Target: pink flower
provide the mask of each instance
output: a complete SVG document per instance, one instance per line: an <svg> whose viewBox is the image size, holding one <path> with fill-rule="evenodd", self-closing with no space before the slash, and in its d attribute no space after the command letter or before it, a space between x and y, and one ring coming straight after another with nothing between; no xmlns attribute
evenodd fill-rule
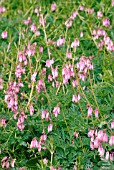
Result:
<svg viewBox="0 0 114 170"><path fill-rule="evenodd" d="M70 28L72 25L72 20L66 20L65 24L67 28Z"/></svg>
<svg viewBox="0 0 114 170"><path fill-rule="evenodd" d="M53 79L56 79L58 76L58 67L56 66L55 70L53 67L52 69L52 73Z"/></svg>
<svg viewBox="0 0 114 170"><path fill-rule="evenodd" d="M96 119L97 117L98 119L98 111L97 107L94 111Z"/></svg>
<svg viewBox="0 0 114 170"><path fill-rule="evenodd" d="M114 159L114 152L112 153L110 153L110 161L113 161Z"/></svg>
<svg viewBox="0 0 114 170"><path fill-rule="evenodd" d="M101 142L102 140L102 139L104 135L104 134L103 130L99 130L99 132L97 133L97 137Z"/></svg>
<svg viewBox="0 0 114 170"><path fill-rule="evenodd" d="M59 116L57 115L60 114L60 108L61 107L58 106L54 107L53 112L53 113L55 117Z"/></svg>
<svg viewBox="0 0 114 170"><path fill-rule="evenodd" d="M43 51L43 47L40 47L39 52L42 53Z"/></svg>
<svg viewBox="0 0 114 170"><path fill-rule="evenodd" d="M1 120L0 118L0 126L5 127L6 127L7 123L6 125L6 121L3 117Z"/></svg>
<svg viewBox="0 0 114 170"><path fill-rule="evenodd" d="M77 80L73 80L72 83L73 88L74 87L78 86L78 84Z"/></svg>
<svg viewBox="0 0 114 170"><path fill-rule="evenodd" d="M72 59L72 53L70 52L69 51L66 55L66 56L68 59Z"/></svg>
<svg viewBox="0 0 114 170"><path fill-rule="evenodd" d="M31 76L31 82L35 82L36 78L37 72L33 72L35 73Z"/></svg>
<svg viewBox="0 0 114 170"><path fill-rule="evenodd" d="M90 138L94 137L94 135L95 131L93 130L89 130L88 135L88 137L92 137Z"/></svg>
<svg viewBox="0 0 114 170"><path fill-rule="evenodd" d="M53 126L54 125L50 124L48 126L48 132L51 132L52 130Z"/></svg>
<svg viewBox="0 0 114 170"><path fill-rule="evenodd" d="M114 0L112 0L112 8L114 5Z"/></svg>
<svg viewBox="0 0 114 170"><path fill-rule="evenodd" d="M103 142L107 143L108 141L108 137L106 133L103 134L102 142Z"/></svg>
<svg viewBox="0 0 114 170"><path fill-rule="evenodd" d="M102 18L102 16L103 16L101 11L98 11L97 13L98 19Z"/></svg>
<svg viewBox="0 0 114 170"><path fill-rule="evenodd" d="M40 31L39 30L35 32L36 37L37 36L40 36Z"/></svg>
<svg viewBox="0 0 114 170"><path fill-rule="evenodd" d="M83 32L81 32L80 35L81 39L83 36Z"/></svg>
<svg viewBox="0 0 114 170"><path fill-rule="evenodd" d="M96 138L94 141L94 148L98 148L100 144L99 140Z"/></svg>
<svg viewBox="0 0 114 170"><path fill-rule="evenodd" d="M100 156L103 157L105 152L105 151L102 146L99 146L98 151Z"/></svg>
<svg viewBox="0 0 114 170"><path fill-rule="evenodd" d="M75 19L78 13L79 12L75 11L71 14L70 18L73 20Z"/></svg>
<svg viewBox="0 0 114 170"><path fill-rule="evenodd" d="M84 9L84 7L80 5L79 8L80 11L83 11Z"/></svg>
<svg viewBox="0 0 114 170"><path fill-rule="evenodd" d="M111 136L109 142L110 146L114 145L114 136Z"/></svg>
<svg viewBox="0 0 114 170"><path fill-rule="evenodd" d="M108 160L109 160L109 152L110 151L106 152L106 156L105 159Z"/></svg>
<svg viewBox="0 0 114 170"><path fill-rule="evenodd" d="M8 32L7 31L3 31L1 35L2 38L5 39L8 37Z"/></svg>
<svg viewBox="0 0 114 170"><path fill-rule="evenodd" d="M30 116L32 116L34 112L34 108L32 104L29 106L30 112Z"/></svg>
<svg viewBox="0 0 114 170"><path fill-rule="evenodd" d="M50 68L54 62L54 58L50 59L52 60L46 60L46 67Z"/></svg>
<svg viewBox="0 0 114 170"><path fill-rule="evenodd" d="M92 115L92 109L93 111L92 107L89 107L88 110L88 117L91 117Z"/></svg>
<svg viewBox="0 0 114 170"><path fill-rule="evenodd" d="M44 134L40 136L40 143L43 143L41 144L45 143L46 139L47 139L47 135L45 134Z"/></svg>
<svg viewBox="0 0 114 170"><path fill-rule="evenodd" d="M37 147L39 153L41 150L41 143L39 142L37 142Z"/></svg>
<svg viewBox="0 0 114 170"><path fill-rule="evenodd" d="M111 123L111 129L114 129L114 121L112 122Z"/></svg>
<svg viewBox="0 0 114 170"><path fill-rule="evenodd" d="M54 1L51 6L51 11L55 11L56 9L56 3Z"/></svg>
<svg viewBox="0 0 114 170"><path fill-rule="evenodd" d="M77 139L79 134L78 133L78 132L74 132L74 135Z"/></svg>
<svg viewBox="0 0 114 170"><path fill-rule="evenodd" d="M72 102L76 102L77 103L80 99L80 95L78 93L78 96L74 95L73 94Z"/></svg>
<svg viewBox="0 0 114 170"><path fill-rule="evenodd" d="M57 46L61 46L65 44L65 39L63 38L59 38L57 41Z"/></svg>
<svg viewBox="0 0 114 170"><path fill-rule="evenodd" d="M103 26L108 27L110 26L110 22L109 18L105 18L103 21Z"/></svg>
<svg viewBox="0 0 114 170"><path fill-rule="evenodd" d="M35 138L33 138L30 145L30 148L37 148L38 144L37 139Z"/></svg>
<svg viewBox="0 0 114 170"><path fill-rule="evenodd" d="M43 160L44 165L45 164L49 163L48 162L48 161L45 157Z"/></svg>
<svg viewBox="0 0 114 170"><path fill-rule="evenodd" d="M31 28L31 32L35 32L37 28L36 27L33 23L30 27Z"/></svg>
<svg viewBox="0 0 114 170"><path fill-rule="evenodd" d="M79 46L79 41L80 40L76 39L71 43L71 48L77 48L75 47Z"/></svg>
<svg viewBox="0 0 114 170"><path fill-rule="evenodd" d="M3 6L0 6L0 14L5 12L6 10L7 9Z"/></svg>

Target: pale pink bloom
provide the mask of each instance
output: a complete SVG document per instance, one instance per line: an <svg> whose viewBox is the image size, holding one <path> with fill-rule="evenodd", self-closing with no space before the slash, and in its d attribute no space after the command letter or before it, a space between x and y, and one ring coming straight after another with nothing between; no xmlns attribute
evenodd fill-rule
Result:
<svg viewBox="0 0 114 170"><path fill-rule="evenodd" d="M24 128L24 116L20 116L18 119L17 125L18 129L22 131Z"/></svg>
<svg viewBox="0 0 114 170"><path fill-rule="evenodd" d="M94 111L96 119L97 117L98 119L98 111L97 107Z"/></svg>
<svg viewBox="0 0 114 170"><path fill-rule="evenodd" d="M54 166L49 169L51 170L57 170Z"/></svg>
<svg viewBox="0 0 114 170"><path fill-rule="evenodd" d="M44 134L40 136L40 143L45 143L46 139L47 139L47 135L45 134Z"/></svg>
<svg viewBox="0 0 114 170"><path fill-rule="evenodd" d="M84 7L80 5L79 8L80 11L83 11L84 9Z"/></svg>
<svg viewBox="0 0 114 170"><path fill-rule="evenodd" d="M73 88L74 87L78 86L78 84L77 80L73 80L72 83Z"/></svg>
<svg viewBox="0 0 114 170"><path fill-rule="evenodd" d="M58 106L54 107L53 112L53 113L55 117L59 116L57 115L60 114L60 108L61 107Z"/></svg>
<svg viewBox="0 0 114 170"><path fill-rule="evenodd" d="M112 153L110 153L110 161L113 161L114 159L114 152Z"/></svg>
<svg viewBox="0 0 114 170"><path fill-rule="evenodd" d="M108 27L110 26L110 22L109 18L105 18L104 20L103 18L103 26Z"/></svg>
<svg viewBox="0 0 114 170"><path fill-rule="evenodd" d="M114 136L111 136L109 142L110 146L114 145Z"/></svg>
<svg viewBox="0 0 114 170"><path fill-rule="evenodd" d="M2 160L1 162L3 162L7 160L8 158L6 155Z"/></svg>
<svg viewBox="0 0 114 170"><path fill-rule="evenodd" d="M98 151L100 156L103 157L105 152L105 151L102 146L99 146Z"/></svg>
<svg viewBox="0 0 114 170"><path fill-rule="evenodd" d="M41 150L41 143L39 142L37 142L37 147L39 153Z"/></svg>
<svg viewBox="0 0 114 170"><path fill-rule="evenodd" d="M6 125L6 121L3 117L1 120L0 118L0 126L6 127L7 123Z"/></svg>
<svg viewBox="0 0 114 170"><path fill-rule="evenodd" d="M114 5L114 0L112 0L112 8Z"/></svg>
<svg viewBox="0 0 114 170"><path fill-rule="evenodd" d="M8 32L7 31L3 31L1 35L2 38L5 39L8 37Z"/></svg>
<svg viewBox="0 0 114 170"><path fill-rule="evenodd" d="M111 129L114 129L114 121L112 122L111 123Z"/></svg>
<svg viewBox="0 0 114 170"><path fill-rule="evenodd" d="M54 125L50 124L48 126L48 132L51 132L52 130L53 126Z"/></svg>
<svg viewBox="0 0 114 170"><path fill-rule="evenodd" d="M43 160L44 165L45 164L49 163L48 162L48 161L45 157Z"/></svg>
<svg viewBox="0 0 114 170"><path fill-rule="evenodd" d="M32 21L30 17L29 16L27 20L24 20L24 24L27 25L29 25Z"/></svg>
<svg viewBox="0 0 114 170"><path fill-rule="evenodd" d="M29 106L30 112L30 116L32 116L34 112L34 108L32 104Z"/></svg>
<svg viewBox="0 0 114 170"><path fill-rule="evenodd" d="M78 132L77 133L75 130L74 135L77 139L79 134L78 133Z"/></svg>
<svg viewBox="0 0 114 170"><path fill-rule="evenodd" d="M54 58L50 59L52 60L46 60L46 65L45 66L49 68L51 67L54 62Z"/></svg>
<svg viewBox="0 0 114 170"><path fill-rule="evenodd" d="M78 93L78 96L74 95L73 94L72 101L72 102L76 102L77 103L80 99L80 95Z"/></svg>
<svg viewBox="0 0 114 170"><path fill-rule="evenodd" d="M12 159L11 163L11 167L15 168L14 167L15 159Z"/></svg>
<svg viewBox="0 0 114 170"><path fill-rule="evenodd" d="M65 24L67 28L70 28L72 25L72 20L66 20Z"/></svg>
<svg viewBox="0 0 114 170"><path fill-rule="evenodd" d="M88 8L87 10L88 14L92 14L94 12L94 8L90 9L92 8Z"/></svg>
<svg viewBox="0 0 114 170"><path fill-rule="evenodd" d="M100 143L98 139L96 138L94 141L94 148L98 148Z"/></svg>
<svg viewBox="0 0 114 170"><path fill-rule="evenodd" d="M4 79L0 78L0 90L3 89L3 80Z"/></svg>
<svg viewBox="0 0 114 170"><path fill-rule="evenodd" d="M90 146L91 150L94 150L94 145L92 141L90 141Z"/></svg>
<svg viewBox="0 0 114 170"><path fill-rule="evenodd" d="M55 70L53 67L52 69L52 73L53 79L56 79L58 76L58 67L56 66Z"/></svg>
<svg viewBox="0 0 114 170"><path fill-rule="evenodd" d="M47 110L42 110L42 114L41 117L43 120L48 112Z"/></svg>
<svg viewBox="0 0 114 170"><path fill-rule="evenodd" d="M38 144L38 142L36 138L33 138L30 145L30 148L37 148Z"/></svg>
<svg viewBox="0 0 114 170"><path fill-rule="evenodd" d="M39 11L38 8L35 8L34 13L37 14L38 14Z"/></svg>
<svg viewBox="0 0 114 170"><path fill-rule="evenodd" d="M80 35L81 39L83 36L83 32L81 32Z"/></svg>
<svg viewBox="0 0 114 170"><path fill-rule="evenodd" d="M78 13L79 12L75 11L71 14L70 18L73 20L75 19Z"/></svg>
<svg viewBox="0 0 114 170"><path fill-rule="evenodd" d="M102 16L103 16L101 11L98 11L97 14L98 19L102 18Z"/></svg>
<svg viewBox="0 0 114 170"><path fill-rule="evenodd" d="M72 54L73 53L69 52L67 54L66 52L66 56L68 59L72 59Z"/></svg>
<svg viewBox="0 0 114 170"><path fill-rule="evenodd" d="M59 38L57 41L57 46L61 46L65 44L65 39L63 38Z"/></svg>
<svg viewBox="0 0 114 170"><path fill-rule="evenodd" d="M103 134L102 142L103 142L107 143L108 141L108 137L106 133Z"/></svg>
<svg viewBox="0 0 114 170"><path fill-rule="evenodd" d="M48 77L48 82L51 82L53 79L52 75L49 74Z"/></svg>
<svg viewBox="0 0 114 170"><path fill-rule="evenodd" d="M75 47L79 46L79 41L80 40L76 39L71 43L71 48L77 48Z"/></svg>
<svg viewBox="0 0 114 170"><path fill-rule="evenodd" d="M36 78L37 72L33 72L35 73L31 76L31 82L35 82L36 80Z"/></svg>
<svg viewBox="0 0 114 170"><path fill-rule="evenodd" d="M106 156L105 159L108 160L109 160L109 152L110 151L106 152Z"/></svg>
<svg viewBox="0 0 114 170"><path fill-rule="evenodd" d="M43 47L40 47L39 52L42 53L43 51Z"/></svg>
<svg viewBox="0 0 114 170"><path fill-rule="evenodd" d="M104 134L103 130L99 130L99 132L97 133L97 137L101 142Z"/></svg>
<svg viewBox="0 0 114 170"><path fill-rule="evenodd" d="M40 31L39 30L35 32L36 37L37 36L40 36Z"/></svg>
<svg viewBox="0 0 114 170"><path fill-rule="evenodd" d="M36 27L33 23L30 27L31 28L31 32L35 32L37 28Z"/></svg>
<svg viewBox="0 0 114 170"><path fill-rule="evenodd" d="M90 138L94 137L94 135L95 131L93 130L89 130L88 135L88 137L92 137Z"/></svg>
<svg viewBox="0 0 114 170"><path fill-rule="evenodd" d="M0 14L5 12L6 10L7 9L3 6L0 6Z"/></svg>
<svg viewBox="0 0 114 170"><path fill-rule="evenodd" d="M56 9L56 3L54 1L51 6L51 11L55 11Z"/></svg>
<svg viewBox="0 0 114 170"><path fill-rule="evenodd" d="M73 170L77 170L76 164L75 166L74 164Z"/></svg>
<svg viewBox="0 0 114 170"><path fill-rule="evenodd" d="M92 111L93 111L92 107L89 107L88 110L88 117L91 117L92 115Z"/></svg>
<svg viewBox="0 0 114 170"><path fill-rule="evenodd" d="M6 161L6 168L9 169L10 167L10 165L8 161Z"/></svg>

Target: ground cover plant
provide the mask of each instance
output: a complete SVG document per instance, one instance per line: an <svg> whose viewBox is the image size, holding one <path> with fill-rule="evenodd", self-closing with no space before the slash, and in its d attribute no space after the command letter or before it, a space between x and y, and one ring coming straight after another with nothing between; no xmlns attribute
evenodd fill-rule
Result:
<svg viewBox="0 0 114 170"><path fill-rule="evenodd" d="M1 0L0 5L0 162L0 169L41 170L95 170L104 169L114 170L114 0L69 0L57 1L45 0L47 1L29 0L24 1L22 0Z"/></svg>

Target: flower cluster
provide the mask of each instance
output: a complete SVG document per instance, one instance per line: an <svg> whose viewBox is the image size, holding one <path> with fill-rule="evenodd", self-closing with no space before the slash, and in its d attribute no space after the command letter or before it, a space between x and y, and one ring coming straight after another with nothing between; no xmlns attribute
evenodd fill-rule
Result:
<svg viewBox="0 0 114 170"><path fill-rule="evenodd" d="M79 78L83 80L84 82L84 80L87 76L88 74L88 70L92 70L93 68L93 64L91 62L91 58L92 60L93 56L88 57L90 58L85 58L85 56L81 56L83 57L80 57L80 61L78 63L77 61L77 66L78 74Z"/></svg>
<svg viewBox="0 0 114 170"><path fill-rule="evenodd" d="M106 152L106 156L105 153L105 150L103 148L103 143L108 143L108 135L104 132L106 131L101 130L97 131L98 130L94 131L96 130L89 130L88 134L89 135L87 136L91 138L90 145L91 150L94 150L96 147L98 150L98 152L101 157L104 157L104 154L105 156L106 161L107 160L109 159L109 155L110 156L110 161L114 161L114 152L110 152L110 155L109 152L109 151ZM111 136L109 140L109 144L110 146L114 145L114 136Z"/></svg>
<svg viewBox="0 0 114 170"><path fill-rule="evenodd" d="M71 63L67 63L62 70L63 82L63 84L68 84L68 82L73 76L74 78L74 72L73 65Z"/></svg>

